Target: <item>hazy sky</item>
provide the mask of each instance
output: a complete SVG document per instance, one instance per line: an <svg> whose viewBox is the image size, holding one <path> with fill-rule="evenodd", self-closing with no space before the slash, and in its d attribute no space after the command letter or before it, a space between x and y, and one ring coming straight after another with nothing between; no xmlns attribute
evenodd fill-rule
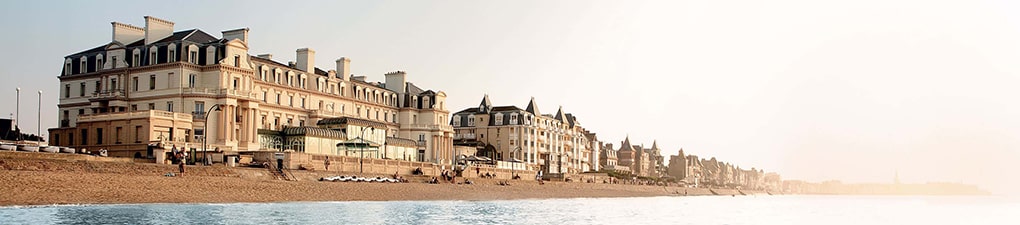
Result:
<svg viewBox="0 0 1020 225"><path fill-rule="evenodd" d="M221 1L144 3L103 1L95 2L3 1L0 6L1 79L0 113L5 117L14 111L14 88L22 87L22 128L35 133L37 90L43 90L43 127L56 127L58 82L63 56L110 42L112 20L144 27L143 15L176 21L176 30L198 28L217 36L224 30L249 26L251 54L271 53L278 62L294 61L296 48L308 47L317 51L317 67L332 70L337 57L351 57L353 72L381 82L386 71L408 70L409 80L424 88L446 91L453 112L477 105L483 94L489 94L494 104L524 106L533 95L543 113L554 113L558 106L578 117L581 124L617 146L628 133L632 142L650 146L655 139L667 155L683 147L687 153L781 173L785 179L823 180L840 179L849 182L891 182L897 169L904 182L948 181L974 183L998 192L1020 188L1015 176L1020 153L1020 4L1009 1L816 1L744 1L457 1L295 2Z"/></svg>

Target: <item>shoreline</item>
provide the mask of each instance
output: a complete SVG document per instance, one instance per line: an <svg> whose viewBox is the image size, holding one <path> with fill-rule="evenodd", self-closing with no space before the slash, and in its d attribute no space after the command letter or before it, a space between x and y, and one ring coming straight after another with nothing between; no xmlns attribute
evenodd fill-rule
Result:
<svg viewBox="0 0 1020 225"><path fill-rule="evenodd" d="M18 206L72 205L90 204L209 203L325 202L338 201L429 201L436 200L469 201L574 198L681 196L687 191L689 197L713 195L708 189L661 186L568 182L546 182L542 184L526 180L509 180L510 186L497 185L503 179L470 179L476 184L426 184L427 176L409 176L409 183L359 183L318 181L320 177L358 174L332 171L291 171L298 181L277 181L267 169L221 166L188 166L184 176L166 177L167 172L177 172L177 166L134 162L122 159L49 153L32 153L0 152L0 191L5 197L0 202L1 207ZM712 189L727 194L742 195L736 190ZM367 176L386 176L365 174Z"/></svg>

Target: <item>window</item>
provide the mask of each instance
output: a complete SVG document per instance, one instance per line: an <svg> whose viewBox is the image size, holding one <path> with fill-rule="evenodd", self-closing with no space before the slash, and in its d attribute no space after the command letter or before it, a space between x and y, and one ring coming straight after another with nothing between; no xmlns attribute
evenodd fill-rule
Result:
<svg viewBox="0 0 1020 225"><path fill-rule="evenodd" d="M156 51L152 51L150 55L149 64L149 65L153 65L157 63L157 53Z"/></svg>
<svg viewBox="0 0 1020 225"><path fill-rule="evenodd" d="M240 56L235 55L234 58L234 65L235 67L239 67L240 63Z"/></svg>
<svg viewBox="0 0 1020 225"><path fill-rule="evenodd" d="M131 111L137 111L137 104L132 104L131 107Z"/></svg>
<svg viewBox="0 0 1020 225"><path fill-rule="evenodd" d="M474 126L475 122L474 124L474 119L473 117L469 117L468 122L468 126L471 127L469 126Z"/></svg>
<svg viewBox="0 0 1020 225"><path fill-rule="evenodd" d="M136 143L140 143L140 138L142 129L142 126L135 126L135 131L134 135L135 139L134 142Z"/></svg>
<svg viewBox="0 0 1020 225"><path fill-rule="evenodd" d="M132 63L133 61L132 66L139 66L140 64L140 57L138 53L134 53L133 56Z"/></svg>
<svg viewBox="0 0 1020 225"><path fill-rule="evenodd" d="M197 79L197 75L195 74L190 74L189 76L189 80L188 87L191 88L195 88L195 86Z"/></svg>
<svg viewBox="0 0 1020 225"><path fill-rule="evenodd" d="M116 127L115 130L115 142L116 144L120 144L122 143L121 140L122 127Z"/></svg>
<svg viewBox="0 0 1020 225"><path fill-rule="evenodd" d="M149 84L149 90L154 90L156 81L156 77L153 73L153 75L150 75Z"/></svg>
<svg viewBox="0 0 1020 225"><path fill-rule="evenodd" d="M151 110L156 110L155 105L155 103L148 103L148 108L146 109Z"/></svg>
<svg viewBox="0 0 1020 225"><path fill-rule="evenodd" d="M172 112L174 112L173 101L168 101L167 104L167 111Z"/></svg>
<svg viewBox="0 0 1020 225"><path fill-rule="evenodd" d="M289 86L293 86L292 77L293 76L288 75L286 78L286 84Z"/></svg>
<svg viewBox="0 0 1020 225"><path fill-rule="evenodd" d="M133 91L138 91L138 77L132 77L132 81Z"/></svg>
<svg viewBox="0 0 1020 225"><path fill-rule="evenodd" d="M96 132L97 136L96 143L98 145L102 145L103 143L103 129L101 128L96 128Z"/></svg>
<svg viewBox="0 0 1020 225"><path fill-rule="evenodd" d="M96 93L100 92L101 82L102 81L97 81L95 82L94 93Z"/></svg>
<svg viewBox="0 0 1020 225"><path fill-rule="evenodd" d="M412 124L417 124L417 115L412 115Z"/></svg>
<svg viewBox="0 0 1020 225"><path fill-rule="evenodd" d="M111 58L112 61L111 66L112 64L112 68L116 68L117 62L117 56L111 56L112 60Z"/></svg>
<svg viewBox="0 0 1020 225"><path fill-rule="evenodd" d="M81 145L87 145L88 135L87 129L82 129L80 130L81 138Z"/></svg>
<svg viewBox="0 0 1020 225"><path fill-rule="evenodd" d="M85 60L79 60L81 61L80 66L80 71L78 72L82 73L86 73L87 71L87 65Z"/></svg>
<svg viewBox="0 0 1020 225"><path fill-rule="evenodd" d="M204 104L204 102L198 101L196 101L195 104L195 109L194 109L195 114L203 114L205 109Z"/></svg>
<svg viewBox="0 0 1020 225"><path fill-rule="evenodd" d="M80 82L79 97L84 96L85 90L85 84L84 82Z"/></svg>
<svg viewBox="0 0 1020 225"><path fill-rule="evenodd" d="M190 63L194 64L198 64L198 52L196 51L190 51L189 54L189 59L188 59Z"/></svg>
<svg viewBox="0 0 1020 225"><path fill-rule="evenodd" d="M262 81L266 81L266 72L268 71L264 70L260 70L260 80Z"/></svg>
<svg viewBox="0 0 1020 225"><path fill-rule="evenodd" d="M297 126L302 127L303 127L305 122L306 121L302 119L300 120L299 121L299 125Z"/></svg>
<svg viewBox="0 0 1020 225"><path fill-rule="evenodd" d="M238 90L239 86L239 78L234 78L232 83L233 87L234 90Z"/></svg>
<svg viewBox="0 0 1020 225"><path fill-rule="evenodd" d="M72 69L71 64L72 63L69 62L65 63L65 67L64 72L65 75L69 75L73 72ZM70 60L69 58L68 60Z"/></svg>
<svg viewBox="0 0 1020 225"><path fill-rule="evenodd" d="M293 107L294 106L293 101L294 103L293 98L294 100L293 96L288 96L289 98L288 100L289 106Z"/></svg>
<svg viewBox="0 0 1020 225"><path fill-rule="evenodd" d="M104 59L102 55L99 55L96 60L96 69L97 71L101 69L102 69L103 65L103 61Z"/></svg>
<svg viewBox="0 0 1020 225"><path fill-rule="evenodd" d="M496 126L502 125L503 119L503 114L499 113L498 113L496 114L495 115L495 120L494 122Z"/></svg>
<svg viewBox="0 0 1020 225"><path fill-rule="evenodd" d="M111 90L118 90L117 85L117 79L115 78L111 78L109 88Z"/></svg>
<svg viewBox="0 0 1020 225"><path fill-rule="evenodd" d="M510 119L510 124L517 124L518 114L514 113L515 114L511 114Z"/></svg>
<svg viewBox="0 0 1020 225"><path fill-rule="evenodd" d="M305 108L305 98L303 97L301 97L300 102L300 106L301 108Z"/></svg>
<svg viewBox="0 0 1020 225"><path fill-rule="evenodd" d="M281 104L281 94L277 93L276 96L276 104L279 104L277 105Z"/></svg>
<svg viewBox="0 0 1020 225"><path fill-rule="evenodd" d="M85 113L84 109L78 109L78 113L79 117L81 115L85 115Z"/></svg>
<svg viewBox="0 0 1020 225"><path fill-rule="evenodd" d="M263 91L263 102L267 102L268 95L267 91Z"/></svg>
<svg viewBox="0 0 1020 225"><path fill-rule="evenodd" d="M169 49L168 58L168 62L173 62L177 61L176 51L172 48L176 48L174 46L170 46L171 49Z"/></svg>
<svg viewBox="0 0 1020 225"><path fill-rule="evenodd" d="M452 122L453 126L458 127L461 125L460 120L460 116L456 115L453 116L453 120Z"/></svg>
<svg viewBox="0 0 1020 225"><path fill-rule="evenodd" d="M64 98L69 98L70 92L70 86L69 84L65 84L64 89Z"/></svg>

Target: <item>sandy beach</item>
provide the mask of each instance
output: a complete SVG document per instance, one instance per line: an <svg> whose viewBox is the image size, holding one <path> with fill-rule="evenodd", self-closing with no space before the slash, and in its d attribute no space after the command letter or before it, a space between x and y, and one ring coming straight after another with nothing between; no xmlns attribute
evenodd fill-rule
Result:
<svg viewBox="0 0 1020 225"><path fill-rule="evenodd" d="M0 200L2 206L21 205L76 204L143 203L215 203L248 202L333 201L450 200L490 200L560 198L633 197L673 195L712 195L707 189L614 184L566 182L546 182L543 186L533 181L512 180L510 186L500 186L495 179L471 179L476 183L471 185L445 183L439 184L422 183L427 177L411 177L411 183L372 183L320 182L317 178L336 175L357 175L322 171L293 171L297 181L276 180L265 168L236 168L221 166L188 166L185 176L168 177L163 175L169 172L176 172L176 166L129 162L109 162L90 160L90 156L68 156L50 157L41 153L0 152L0 191L5 197Z"/></svg>

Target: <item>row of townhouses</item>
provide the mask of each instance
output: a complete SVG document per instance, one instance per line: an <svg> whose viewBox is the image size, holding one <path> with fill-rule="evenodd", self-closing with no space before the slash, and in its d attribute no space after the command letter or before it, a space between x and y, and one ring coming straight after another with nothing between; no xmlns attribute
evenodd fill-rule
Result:
<svg viewBox="0 0 1020 225"><path fill-rule="evenodd" d="M533 97L523 109L513 105L495 106L486 94L478 106L449 113L444 92L420 88L408 80L408 73L401 71L386 73L383 81L370 81L367 76L356 76L351 72L351 58L339 57L332 69L317 68L315 51L309 48L296 49L296 61L286 63L273 60L272 54L249 54L249 28L222 31L219 37L198 29L175 30L173 22L146 15L144 28L113 21L111 40L94 48L67 55L60 76L59 127L49 129L50 145L109 150L110 156L152 158L161 153L155 150L173 146L192 151L213 151L229 155L250 154L254 152L294 152L323 156L343 156L423 162L452 165L469 160L493 165L498 168L507 166L550 174L573 174L596 171L616 171L647 177L672 177L721 185L762 179L760 172L747 172L716 160L698 161L696 156L672 157L668 171L656 141L649 148L631 143L628 136L618 148L599 140L595 133L585 128L574 114L565 112L561 106L552 114L542 114Z"/></svg>

